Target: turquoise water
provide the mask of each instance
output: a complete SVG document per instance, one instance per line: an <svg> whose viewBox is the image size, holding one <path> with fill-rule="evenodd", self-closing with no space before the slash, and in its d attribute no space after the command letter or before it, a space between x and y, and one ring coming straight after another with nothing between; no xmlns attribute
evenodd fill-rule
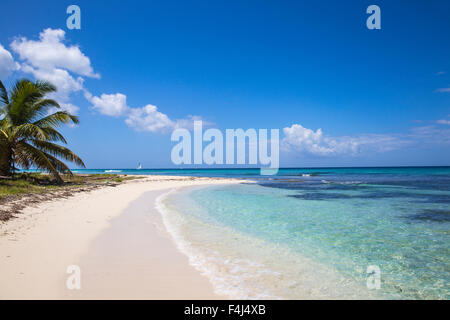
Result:
<svg viewBox="0 0 450 320"><path fill-rule="evenodd" d="M259 169L95 169L73 170L79 173L110 173L156 175L180 175L222 177L237 177L249 180L249 184L188 189L172 193L159 202L166 226L176 239L180 249L188 255L192 264L210 278L218 292L237 298L345 298L450 299L450 259L449 251L450 215L450 167L393 167L389 168L292 168L280 169L277 176L259 176ZM381 287L377 290L367 288L367 280L371 277L367 272L368 266L377 266L380 270Z"/></svg>
<svg viewBox="0 0 450 320"><path fill-rule="evenodd" d="M409 175L413 174L422 175L446 175L450 174L450 167L393 167L373 168L370 167L366 168L280 168L277 176L295 177L303 174L320 175L344 175L348 174L353 175L364 174L383 175L381 174L404 175ZM256 168L232 169L139 169L134 169L112 168L104 169L71 169L77 173L112 173L129 174L152 175L183 175L196 176L219 177L240 177L265 178L260 176L260 169Z"/></svg>
<svg viewBox="0 0 450 320"><path fill-rule="evenodd" d="M166 225L192 263L210 278L219 293L239 298L341 298L450 299L450 257L449 253L450 217L450 168L437 168L395 168L287 169L276 177L253 179L256 183L187 189L172 193L161 200ZM371 276L367 272L368 265L380 267L381 289L368 289L367 282Z"/></svg>

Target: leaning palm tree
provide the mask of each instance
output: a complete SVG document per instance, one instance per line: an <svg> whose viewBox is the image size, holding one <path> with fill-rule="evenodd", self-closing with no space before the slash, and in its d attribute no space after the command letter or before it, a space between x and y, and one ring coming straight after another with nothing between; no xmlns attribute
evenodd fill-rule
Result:
<svg viewBox="0 0 450 320"><path fill-rule="evenodd" d="M78 118L66 111L50 112L55 109L60 109L59 105L55 100L44 97L48 94L56 91L56 87L47 81L39 81L33 82L25 78L16 82L8 93L1 81L0 82L0 175L9 176L13 174L17 167L27 169L34 167L51 173L59 183L63 181L59 173L72 175L71 170L58 158L75 163L80 166L85 167L84 163L77 155L67 148L55 143L60 142L67 144L67 142L61 133L56 130L60 125L70 123L79 123Z"/></svg>

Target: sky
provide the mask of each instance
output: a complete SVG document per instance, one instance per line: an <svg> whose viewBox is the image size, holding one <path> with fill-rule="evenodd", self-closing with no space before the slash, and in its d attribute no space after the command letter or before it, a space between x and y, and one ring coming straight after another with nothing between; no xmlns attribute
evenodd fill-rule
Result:
<svg viewBox="0 0 450 320"><path fill-rule="evenodd" d="M174 128L191 126L194 119L201 119L206 126L223 130L231 128L280 129L280 164L284 167L365 166L407 166L450 165L450 2L441 0L423 1L171 1L20 1L3 0L0 24L0 78L8 88L19 78L50 80L59 88L55 96L63 108L80 116L80 125L62 128L71 149L81 157L89 168L135 168L139 162L146 168L174 168L170 155L175 143L169 139ZM73 3L81 8L81 29L68 30L66 9ZM378 5L381 10L381 29L369 30L366 25L368 5Z"/></svg>

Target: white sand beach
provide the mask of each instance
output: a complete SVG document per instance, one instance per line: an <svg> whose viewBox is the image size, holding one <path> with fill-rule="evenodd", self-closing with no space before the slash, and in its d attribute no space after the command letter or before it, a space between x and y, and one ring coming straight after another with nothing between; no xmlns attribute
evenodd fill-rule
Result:
<svg viewBox="0 0 450 320"><path fill-rule="evenodd" d="M215 294L211 283L195 269L189 265L188 258L178 251L176 245L164 228L159 214L155 208L155 201L158 196L175 188L198 185L230 183L239 183L239 180L164 176L150 176L143 179L129 181L112 188L101 188L93 191L78 193L66 199L58 199L28 206L15 218L0 225L0 299L211 299L226 298ZM69 275L66 268L71 265L79 266L81 271L81 290L69 290L65 284Z"/></svg>

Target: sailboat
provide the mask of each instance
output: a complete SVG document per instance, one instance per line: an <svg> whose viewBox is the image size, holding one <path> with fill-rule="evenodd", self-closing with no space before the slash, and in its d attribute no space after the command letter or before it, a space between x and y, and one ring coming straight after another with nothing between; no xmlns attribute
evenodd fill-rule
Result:
<svg viewBox="0 0 450 320"><path fill-rule="evenodd" d="M142 169L142 167L141 163L139 163L137 169L138 170Z"/></svg>

